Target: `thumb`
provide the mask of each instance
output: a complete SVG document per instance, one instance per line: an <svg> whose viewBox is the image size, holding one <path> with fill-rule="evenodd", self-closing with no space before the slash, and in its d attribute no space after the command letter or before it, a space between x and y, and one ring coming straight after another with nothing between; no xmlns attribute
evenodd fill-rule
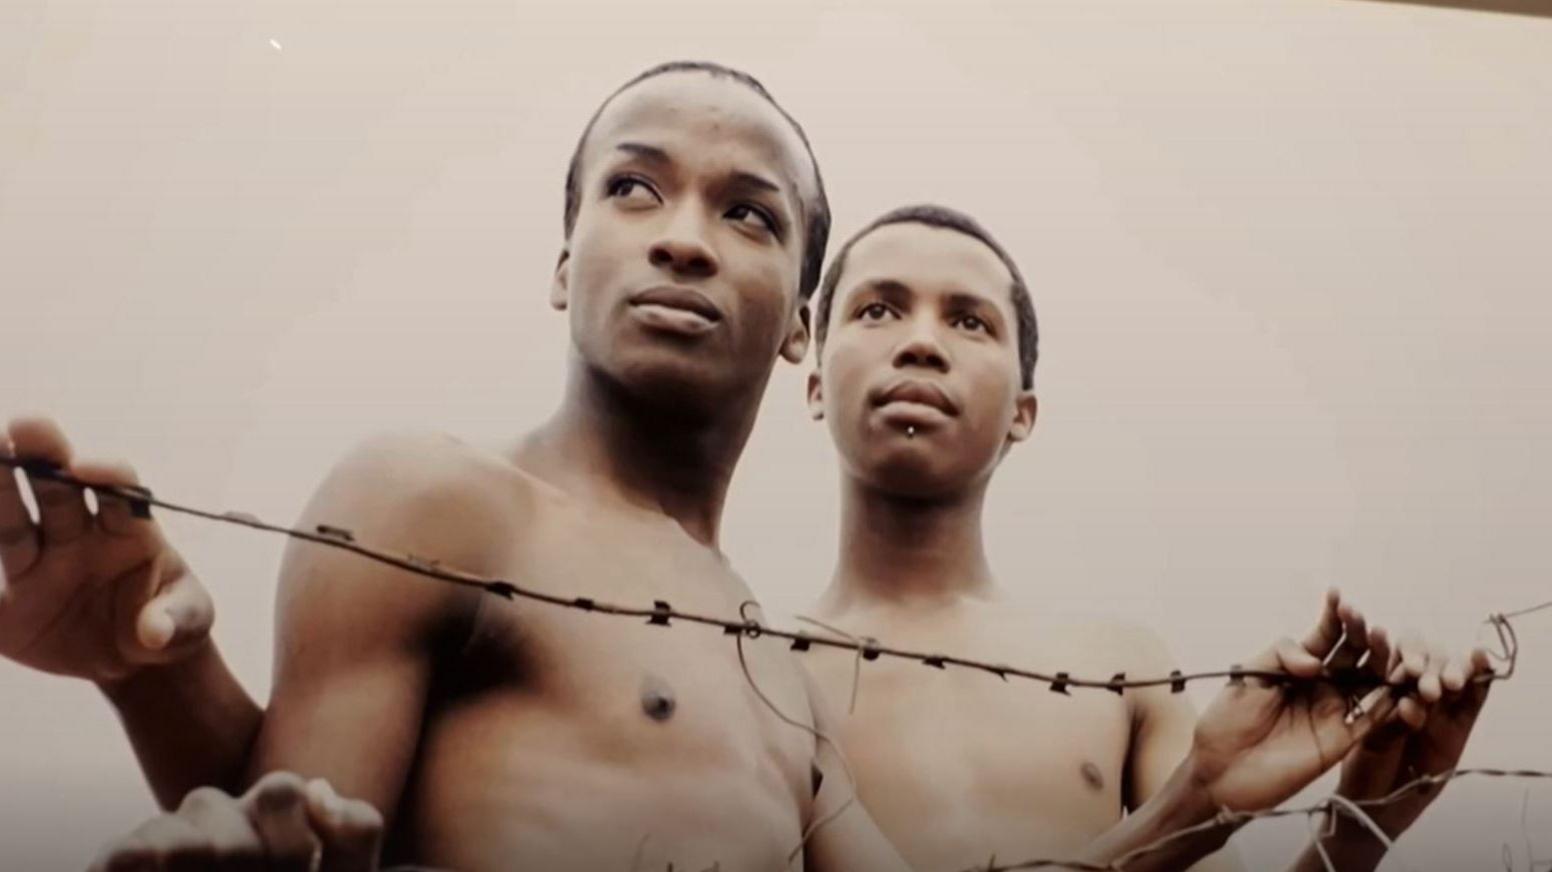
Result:
<svg viewBox="0 0 1552 872"><path fill-rule="evenodd" d="M377 868L383 823L381 815L368 802L341 798L325 780L315 779L308 783L306 791L306 810L309 821L322 846L322 854L319 872L371 872Z"/></svg>
<svg viewBox="0 0 1552 872"><path fill-rule="evenodd" d="M213 622L213 605L208 594L192 576L186 573L144 605L136 617L136 640L147 653L173 654L207 638Z"/></svg>

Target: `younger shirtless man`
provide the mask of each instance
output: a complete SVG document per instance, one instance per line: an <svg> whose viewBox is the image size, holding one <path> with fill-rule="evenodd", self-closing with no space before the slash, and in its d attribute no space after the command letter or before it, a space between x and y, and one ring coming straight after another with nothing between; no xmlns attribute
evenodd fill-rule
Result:
<svg viewBox="0 0 1552 872"><path fill-rule="evenodd" d="M235 683L206 635L210 602L156 525L133 518L114 499L92 514L77 490L32 477L41 513L33 523L9 475L0 476L0 555L7 584L0 605L0 653L36 668L95 680L118 710L164 807L203 783L236 792L272 769L320 778L384 813L390 859L462 870L789 869L789 856L847 783L829 776L813 735L779 720L753 691L727 638L713 628L671 627L493 598L321 546L297 543L287 551L279 581L274 689L264 712ZM802 131L748 75L709 65L665 65L636 79L607 100L585 131L567 182L566 239L549 297L568 314L572 343L566 396L556 416L503 452L485 452L435 434L372 439L345 457L316 491L300 524L349 528L357 541L564 595L672 606L737 619L751 592L717 548L725 493L776 358L800 361L809 338L801 305L817 283L830 220L819 173ZM257 856L296 864L295 828L243 820L219 791L199 791L196 809L141 834L108 865L251 862L251 836L269 841ZM812 868L843 871L899 869L899 857L858 809L813 833L803 853ZM758 686L784 714L812 723L804 673L779 642L752 640L744 646ZM133 484L127 467L74 461L61 431L46 420L10 424L11 451L25 459L49 461L90 482ZM237 811L262 810L296 800L283 783Z"/></svg>
<svg viewBox="0 0 1552 872"><path fill-rule="evenodd" d="M819 366L808 382L810 409L829 426L843 467L841 549L835 574L814 615L835 628L895 645L1095 677L1167 675L1175 665L1154 633L1113 626L1079 626L1057 616L1017 608L989 570L979 522L990 477L1010 446L1027 438L1035 422L1036 322L1028 291L1014 262L987 232L965 215L939 207L909 207L886 214L841 248L820 286L814 322ZM1185 697L1162 687L1114 694L1086 689L1065 695L1005 683L985 674L882 660L865 665L858 692L853 691L853 657L817 648L805 661L832 704L844 712L856 692L855 710L838 729L868 812L916 869L955 869L1032 857L1114 858L1120 845L1136 845L1180 786L1209 778L1253 736L1258 744L1238 766L1251 777L1210 790L1212 801L1163 829L1197 823L1221 805L1241 809L1275 805L1343 756L1349 746L1337 723L1324 738L1311 729L1345 702L1330 690L1311 698L1246 688L1263 708L1260 724L1222 695L1199 722ZM1485 685L1466 684L1486 664L1481 652L1455 663L1408 640L1393 656L1387 636L1333 596L1315 630L1299 644L1286 639L1249 666L1311 671L1346 632L1332 665L1352 666L1366 646L1375 675L1419 679L1419 696L1402 700L1399 715L1346 761L1341 790L1355 799L1383 795L1417 774L1453 768L1485 695ZM1346 821L1329 848L1342 869L1373 868L1381 843ZM1407 827L1434 793L1374 813L1392 837ZM1170 864L1177 869L1215 849L1229 834L1222 830L1180 848ZM1234 866L1233 859L1218 854L1201 865ZM1313 850L1300 861L1310 869L1324 868ZM1405 723L1419 726L1428 725L1409 740Z"/></svg>

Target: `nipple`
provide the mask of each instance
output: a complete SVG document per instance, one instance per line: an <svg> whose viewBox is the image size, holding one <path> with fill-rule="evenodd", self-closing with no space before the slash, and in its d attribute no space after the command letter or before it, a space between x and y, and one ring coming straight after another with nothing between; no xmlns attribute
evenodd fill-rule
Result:
<svg viewBox="0 0 1552 872"><path fill-rule="evenodd" d="M1098 766L1091 761L1084 761L1080 767L1080 772L1085 783L1093 790L1102 790L1104 785L1104 780L1101 772Z"/></svg>
<svg viewBox="0 0 1552 872"><path fill-rule="evenodd" d="M676 701L671 687L662 679L649 674L643 681L641 696L642 711L651 719L662 722L671 718L676 708Z"/></svg>

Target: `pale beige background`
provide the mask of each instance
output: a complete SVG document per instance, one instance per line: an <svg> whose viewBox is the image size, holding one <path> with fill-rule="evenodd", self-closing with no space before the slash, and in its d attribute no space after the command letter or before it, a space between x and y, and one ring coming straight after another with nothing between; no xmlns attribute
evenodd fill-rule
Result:
<svg viewBox="0 0 1552 872"><path fill-rule="evenodd" d="M613 86L659 59L702 56L753 70L809 129L829 181L840 235L903 201L940 200L978 214L1024 263L1044 326L1038 435L1004 465L989 515L995 562L1008 583L1055 613L1101 612L1157 625L1188 669L1221 666L1306 623L1323 586L1338 581L1383 618L1468 641L1485 613L1552 599L1549 550L1552 329L1552 20L1361 2L1043 2L906 5L838 3L142 2L5 2L0 16L0 415L35 409L59 415L85 451L129 457L166 497L290 522L327 464L351 441L380 428L430 424L473 439L502 438L541 419L558 399L566 332L543 298L558 246L564 163L586 117ZM0 664L0 867L79 869L100 842L152 810L124 740L92 688ZM801 610L826 580L834 544L834 462L823 431L802 414L800 368L780 368L729 505L725 547L773 608ZM249 688L267 691L276 538L172 518L168 524L219 602L218 637ZM1402 844L1413 868L1499 868L1506 841L1525 867L1520 782L1458 783ZM1552 613L1522 621L1523 674L1497 691L1466 762L1551 768ZM1258 824L1237 840L1256 866L1271 866L1304 837L1300 821ZM1530 830L1552 828L1552 786L1528 792Z"/></svg>

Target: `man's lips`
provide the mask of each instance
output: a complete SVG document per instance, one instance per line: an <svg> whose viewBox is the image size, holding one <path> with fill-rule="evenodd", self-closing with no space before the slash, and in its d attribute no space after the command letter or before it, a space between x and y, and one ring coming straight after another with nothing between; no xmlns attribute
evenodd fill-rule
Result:
<svg viewBox="0 0 1552 872"><path fill-rule="evenodd" d="M958 414L958 406L942 389L929 382L918 380L903 380L892 384L874 393L872 397L872 406L878 408L894 403L911 403L931 407L951 417Z"/></svg>
<svg viewBox="0 0 1552 872"><path fill-rule="evenodd" d="M688 312L712 322L719 322L723 317L722 312L708 297L692 289L678 286L657 286L631 295L628 301L631 306L656 306Z"/></svg>

